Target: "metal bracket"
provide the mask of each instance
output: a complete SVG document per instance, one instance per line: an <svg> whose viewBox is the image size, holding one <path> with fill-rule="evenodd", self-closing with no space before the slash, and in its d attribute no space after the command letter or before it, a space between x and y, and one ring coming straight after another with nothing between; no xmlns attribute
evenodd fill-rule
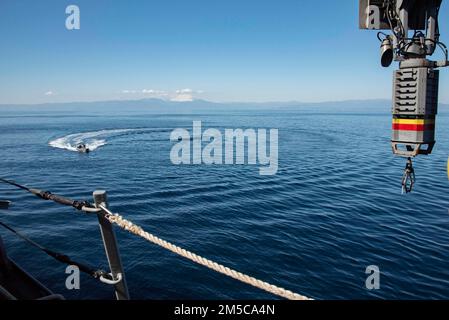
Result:
<svg viewBox="0 0 449 320"><path fill-rule="evenodd" d="M99 223L104 246L109 265L111 272L112 279L121 279L113 284L115 288L115 292L117 300L129 300L130 298L125 277L115 233L113 227L109 221L105 219L101 212L97 215ZM97 208L101 206L107 207L107 196L106 191L99 190L93 193L93 197Z"/></svg>

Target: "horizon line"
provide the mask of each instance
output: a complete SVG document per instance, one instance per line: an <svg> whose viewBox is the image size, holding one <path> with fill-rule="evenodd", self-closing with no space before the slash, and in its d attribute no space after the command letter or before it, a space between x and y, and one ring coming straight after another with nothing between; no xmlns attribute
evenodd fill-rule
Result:
<svg viewBox="0 0 449 320"><path fill-rule="evenodd" d="M0 103L0 106L33 106L52 105L73 104L77 103L81 104L98 103L123 102L135 102L148 101L152 100L166 103L181 104L185 104L197 102L204 102L216 104L295 104L318 104L333 103L356 102L381 101L391 101L391 99L385 98L377 98L355 99L328 100L316 101L285 100L275 101L276 100L268 101L217 101L202 99L194 99L187 101L176 101L158 98L141 98L139 99L118 99L96 100L85 100L87 101L79 100L70 101L52 102L30 103ZM438 104L449 104L448 102L441 102Z"/></svg>

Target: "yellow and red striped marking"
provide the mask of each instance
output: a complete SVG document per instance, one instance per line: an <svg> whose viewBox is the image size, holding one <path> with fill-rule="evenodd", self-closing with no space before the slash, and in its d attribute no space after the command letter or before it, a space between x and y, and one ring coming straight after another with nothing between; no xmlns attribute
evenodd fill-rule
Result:
<svg viewBox="0 0 449 320"><path fill-rule="evenodd" d="M435 126L435 122L434 119L402 119L394 118L392 124L392 128L393 130L414 131L419 131L434 130Z"/></svg>

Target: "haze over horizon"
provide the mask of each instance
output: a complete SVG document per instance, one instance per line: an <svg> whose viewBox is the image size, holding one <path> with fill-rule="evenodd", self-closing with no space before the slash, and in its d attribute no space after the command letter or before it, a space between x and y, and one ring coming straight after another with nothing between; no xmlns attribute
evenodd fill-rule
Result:
<svg viewBox="0 0 449 320"><path fill-rule="evenodd" d="M277 104L284 105L306 105L335 104L348 103L352 104L357 103L380 103L391 102L391 99L363 99L341 100L310 101L300 101L296 100L284 101L230 101L224 102L193 98L190 100L175 100L159 98L123 98L121 99L91 100L81 101L83 100L75 101L48 102L32 103L0 103L0 106L13 106L17 105L25 106L54 105L87 104L115 103L119 102L128 103L151 102L157 102L171 104L186 104L205 103L221 105L231 105L235 104L248 105L273 105Z"/></svg>

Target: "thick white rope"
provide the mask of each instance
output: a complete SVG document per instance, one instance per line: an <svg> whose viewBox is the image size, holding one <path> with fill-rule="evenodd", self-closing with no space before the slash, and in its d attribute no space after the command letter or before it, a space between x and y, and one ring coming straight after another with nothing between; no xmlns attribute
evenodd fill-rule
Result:
<svg viewBox="0 0 449 320"><path fill-rule="evenodd" d="M292 300L313 300L305 296L300 295L289 290L273 285L224 266L208 259L202 257L157 237L145 231L139 226L117 214L115 214L102 205L98 205L106 213L104 216L109 222L118 226L129 232L145 239L150 242L151 242L199 264L235 279L284 298Z"/></svg>

